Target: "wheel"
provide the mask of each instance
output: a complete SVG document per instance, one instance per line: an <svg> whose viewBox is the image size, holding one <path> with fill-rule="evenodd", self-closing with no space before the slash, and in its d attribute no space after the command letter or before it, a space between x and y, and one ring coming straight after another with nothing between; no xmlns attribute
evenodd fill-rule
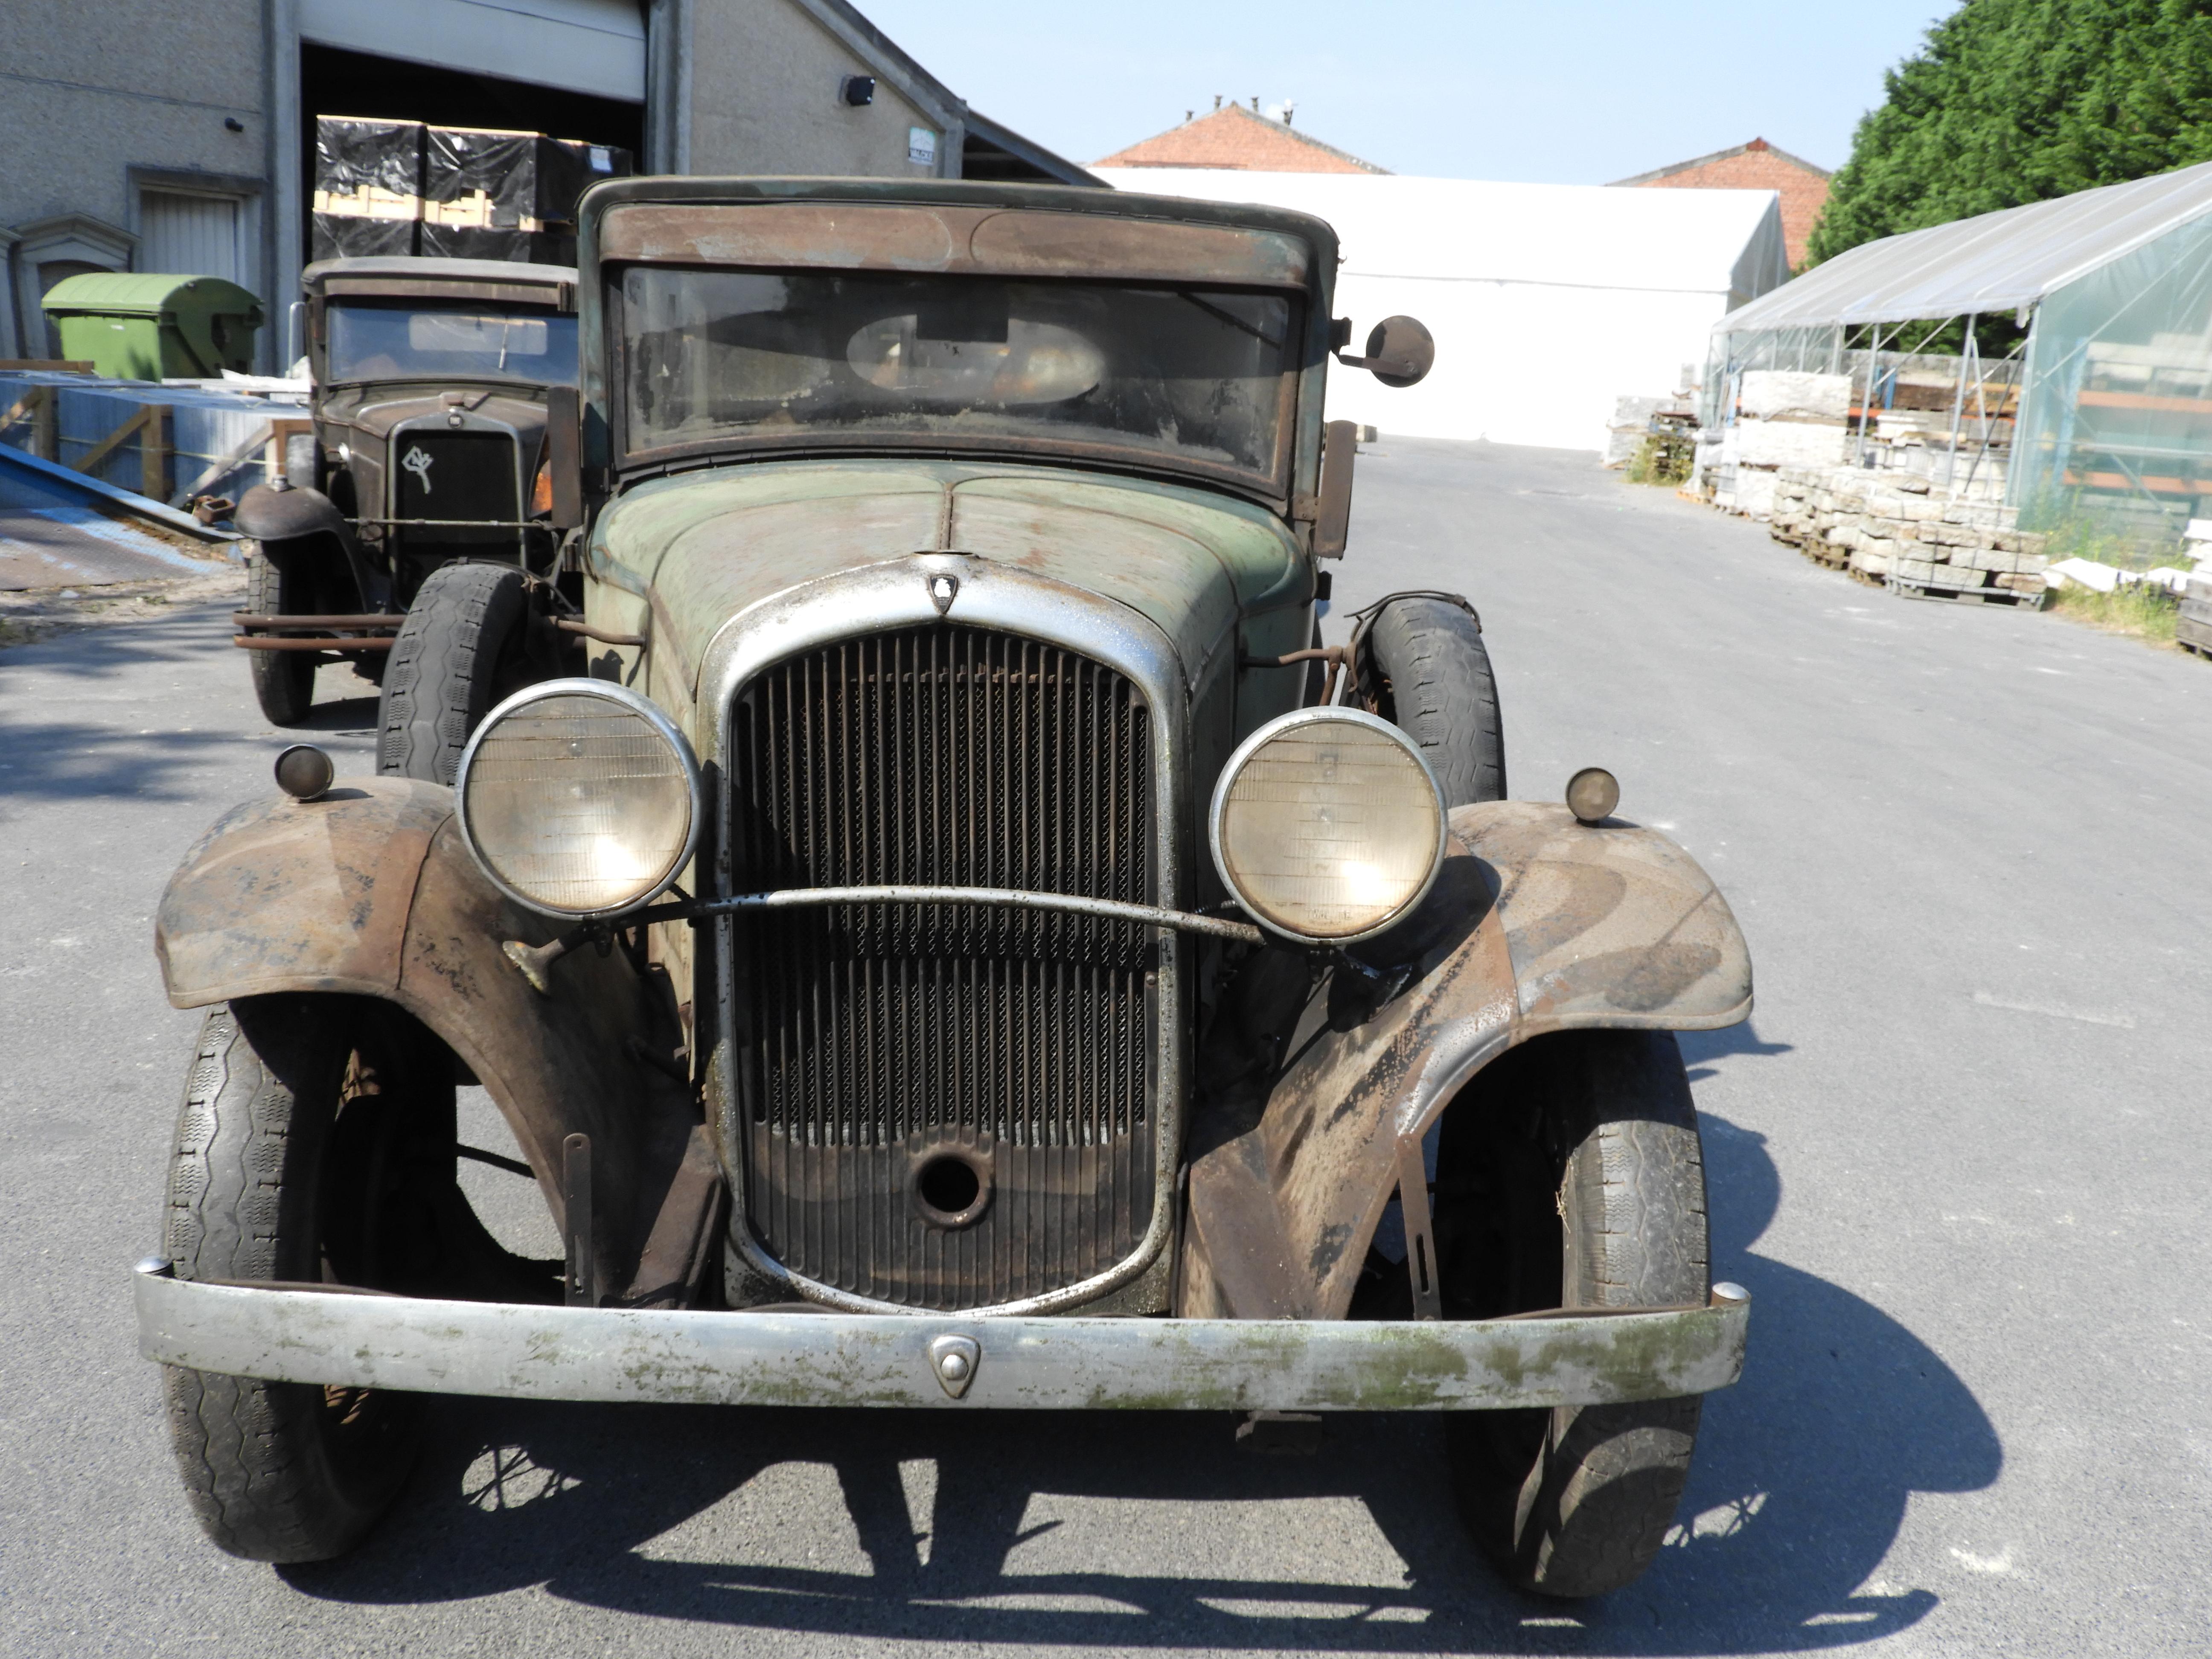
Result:
<svg viewBox="0 0 2212 1659"><path fill-rule="evenodd" d="M1415 594L1389 602L1368 629L1367 649L1373 672L1362 674L1370 683L1369 706L1415 738L1435 775L1448 806L1506 799L1505 757L1498 696L1479 622L1471 611L1448 599Z"/></svg>
<svg viewBox="0 0 2212 1659"><path fill-rule="evenodd" d="M241 1000L209 1013L186 1082L168 1183L165 1249L180 1279L331 1282L417 1293L440 1279L441 1184L451 1184L455 1094L450 1058L408 1018L373 1000L276 995ZM344 1553L375 1522L404 1481L415 1452L416 1401L407 1395L255 1380L165 1366L171 1433L187 1495L204 1530L223 1550L247 1559L285 1563L323 1559Z"/></svg>
<svg viewBox="0 0 2212 1659"><path fill-rule="evenodd" d="M1480 1318L1554 1307L1703 1305L1710 1292L1709 1246L1700 1139L1686 1073L1672 1034L1589 1030L1539 1038L1487 1066L1448 1112L1440 1139L1434 1225L1446 1318ZM1702 1401L1695 1396L1621 1405L1455 1414L1447 1419L1451 1476L1462 1515L1476 1542L1523 1588L1554 1596L1587 1597L1623 1588L1649 1566L1673 1520L1693 1450Z"/></svg>
<svg viewBox="0 0 2212 1659"><path fill-rule="evenodd" d="M434 569L419 588L389 655L380 696L379 772L451 785L461 752L477 724L496 702L542 675L531 658L529 596L523 572L512 566L457 562Z"/></svg>
<svg viewBox="0 0 2212 1659"><path fill-rule="evenodd" d="M263 714L273 726L295 726L307 717L312 705L318 660L317 653L256 649L246 653L254 691ZM265 546L258 549L248 563L246 609L253 615L287 615L288 585L282 561ZM295 602L289 613L304 613L306 607Z"/></svg>

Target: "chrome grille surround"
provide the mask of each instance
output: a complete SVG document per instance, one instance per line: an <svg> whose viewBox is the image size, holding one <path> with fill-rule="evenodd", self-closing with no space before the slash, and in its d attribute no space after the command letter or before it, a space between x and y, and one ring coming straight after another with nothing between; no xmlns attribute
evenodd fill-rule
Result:
<svg viewBox="0 0 2212 1659"><path fill-rule="evenodd" d="M1183 887L1182 833L1189 818L1186 788L1188 699L1181 664L1169 640L1144 617L1113 601L1031 574L957 554L921 554L831 577L766 600L732 617L709 644L701 669L696 705L710 773L722 781L709 794L726 793L738 761L733 720L745 687L779 664L853 637L948 623L1018 636L1083 656L1128 680L1147 712L1152 786L1149 863L1154 903L1177 904ZM1187 1039L1182 975L1187 943L1170 929L1145 929L1155 969L1148 1127L1152 1173L1145 1234L1121 1260L1072 1284L964 1310L986 1313L1044 1312L1079 1306L1135 1278L1158 1259L1172 1233L1175 1164L1181 1142ZM722 918L714 932L717 1022L707 1080L709 1114L732 1195L732 1238L753 1269L805 1298L858 1311L912 1311L912 1304L856 1293L794 1271L763 1249L746 1207L747 1128L738 1081L746 1060L738 1037L747 1015L734 920ZM737 891L736 851L727 812L720 812L714 830L714 866L702 883L715 895ZM940 616L928 584L945 574L960 582L949 616Z"/></svg>

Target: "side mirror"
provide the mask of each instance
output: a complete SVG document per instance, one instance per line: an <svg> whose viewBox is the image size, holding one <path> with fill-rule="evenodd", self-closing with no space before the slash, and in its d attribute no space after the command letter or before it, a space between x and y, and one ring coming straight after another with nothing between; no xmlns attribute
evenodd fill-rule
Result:
<svg viewBox="0 0 2212 1659"><path fill-rule="evenodd" d="M1402 388L1417 384L1431 371L1436 357L1433 336L1418 319L1395 314L1376 325L1368 337L1365 356L1354 356L1338 351L1338 361L1347 367L1368 368L1383 385Z"/></svg>
<svg viewBox="0 0 2212 1659"><path fill-rule="evenodd" d="M546 456L550 488L550 524L554 529L563 531L577 527L584 522L580 447L580 402L577 387L556 386L547 389Z"/></svg>

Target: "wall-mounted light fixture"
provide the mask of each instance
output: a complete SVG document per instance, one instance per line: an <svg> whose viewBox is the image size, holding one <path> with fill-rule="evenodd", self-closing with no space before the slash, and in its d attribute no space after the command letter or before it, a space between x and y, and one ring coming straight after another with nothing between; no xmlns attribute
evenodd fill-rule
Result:
<svg viewBox="0 0 2212 1659"><path fill-rule="evenodd" d="M858 107L866 106L873 103L877 84L875 76L863 75L850 75L842 78L840 87L840 100L848 106Z"/></svg>

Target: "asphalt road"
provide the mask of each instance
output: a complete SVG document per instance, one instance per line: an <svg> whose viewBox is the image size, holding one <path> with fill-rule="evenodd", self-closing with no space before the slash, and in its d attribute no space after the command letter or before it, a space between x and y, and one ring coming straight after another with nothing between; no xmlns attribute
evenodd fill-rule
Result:
<svg viewBox="0 0 2212 1659"><path fill-rule="evenodd" d="M2212 1258L2205 1214L2212 665L2042 617L1899 600L1812 568L1751 526L1621 483L1577 454L1399 441L1362 456L1355 552L1339 570L1340 611L1395 586L1463 587L1480 606L1501 680L1515 793L1553 796L1577 766L1603 763L1623 779L1623 814L1668 829L1709 866L1743 920L1757 965L1759 1012L1748 1028L1685 1040L1706 1129L1718 1273L1753 1290L1752 1359L1742 1383L1711 1401L1680 1532L1644 1581L1601 1606L1541 1604L1502 1589L1460 1541L1427 1421L1336 1420L1319 1455L1266 1461L1236 1454L1223 1419L923 1415L448 1403L398 1512L354 1559L285 1571L230 1561L202 1541L171 1474L154 1372L135 1358L126 1265L153 1245L165 1157L195 1017L165 1006L149 944L151 909L176 857L223 805L264 788L275 748L212 609L0 652L0 1653L849 1655L884 1650L1739 1654L1874 1645L1895 1655L2201 1653L2212 1636ZM345 773L368 769L373 703L342 670L325 670L316 725Z"/></svg>

